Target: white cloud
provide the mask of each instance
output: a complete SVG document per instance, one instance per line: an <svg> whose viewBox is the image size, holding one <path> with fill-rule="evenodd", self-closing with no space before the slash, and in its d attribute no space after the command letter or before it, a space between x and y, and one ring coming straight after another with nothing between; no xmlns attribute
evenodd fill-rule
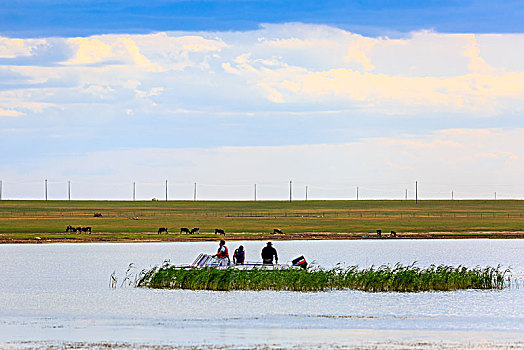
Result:
<svg viewBox="0 0 524 350"><path fill-rule="evenodd" d="M17 117L23 115L23 113L19 112L20 111L4 109L0 108L0 117Z"/></svg>
<svg viewBox="0 0 524 350"><path fill-rule="evenodd" d="M379 41L374 39L364 37L359 35L355 35L356 39L350 41L348 51L348 55L344 58L349 62L354 61L362 65L363 71L371 71L375 68L367 54Z"/></svg>
<svg viewBox="0 0 524 350"><path fill-rule="evenodd" d="M12 38L0 37L0 58L14 58L20 56L31 56L32 52L37 46L46 43L45 39L26 39Z"/></svg>
<svg viewBox="0 0 524 350"><path fill-rule="evenodd" d="M137 43L129 36L125 36L117 37L111 36L108 38L104 38L107 43L97 38L75 38L69 39L69 42L77 46L77 50L75 56L70 60L64 63L70 65L88 65L97 63L120 64L130 64L136 66L137 69L153 72L158 72L164 70L158 65L153 63L141 53Z"/></svg>
<svg viewBox="0 0 524 350"><path fill-rule="evenodd" d="M55 104L56 99L63 105L80 102L86 95L91 104L97 96L102 104L107 100L108 94L93 94L96 85L128 104L139 103L144 94L155 98L154 105L168 110L196 108L187 101L197 100L204 105L214 105L217 112L225 112L232 104L248 110L255 105L262 110L275 109L274 104L313 107L318 110L328 105L330 110L350 108L372 114L399 114L452 113L470 116L488 116L521 111L524 97L524 49L514 51L523 60L497 59L496 51L504 48L509 52L511 44L504 35L442 34L426 31L411 33L404 38L392 39L386 37L372 38L325 26L287 24L265 26L256 31L213 33L158 33L143 35L101 35L83 38L57 39L32 39L0 38L0 58L5 72L12 72L4 80L25 78L26 87L15 87L21 99L15 103ZM38 47L67 47L60 56L39 55ZM524 35L510 35L515 42L524 42ZM172 99L174 91L182 96L176 100ZM22 66L15 63L20 59L26 60ZM221 98L214 98L212 91L216 91ZM151 89L162 89L151 95Z"/></svg>

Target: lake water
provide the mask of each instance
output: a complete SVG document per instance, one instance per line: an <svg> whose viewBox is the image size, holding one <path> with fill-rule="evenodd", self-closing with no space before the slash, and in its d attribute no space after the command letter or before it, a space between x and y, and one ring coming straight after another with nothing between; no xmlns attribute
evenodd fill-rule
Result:
<svg viewBox="0 0 524 350"><path fill-rule="evenodd" d="M127 287L109 288L110 274L115 271L121 282L129 263L133 262L138 270L160 264L166 259L176 264L190 263L200 252L215 253L218 243L168 243L0 245L0 348L17 348L119 347L128 348L349 348L353 347L374 349L379 348L524 348L524 240L469 240L377 240L355 241L290 241L274 243L282 263L303 254L309 261L328 268L338 263L362 266L416 262L420 266L439 264L474 266L510 266L520 286L498 291L474 291L403 293L374 293L347 291L308 293L286 292L224 292L140 289ZM259 260L259 252L266 242L228 242L229 251L243 244L247 252L247 260Z"/></svg>

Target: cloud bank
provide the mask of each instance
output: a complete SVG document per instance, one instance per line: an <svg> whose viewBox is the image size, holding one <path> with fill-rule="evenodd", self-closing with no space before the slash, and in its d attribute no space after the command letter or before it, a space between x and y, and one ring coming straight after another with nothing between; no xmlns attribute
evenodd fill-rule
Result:
<svg viewBox="0 0 524 350"><path fill-rule="evenodd" d="M162 181L167 178L189 183L241 183L248 188L255 182L287 183L290 179L326 188L341 181L355 187L373 178L376 183L398 183L400 194L416 179L437 183L444 180L447 187L468 182L473 177L486 184L513 181L513 195L518 196L520 169L524 91L524 34L445 34L428 31L411 32L396 38L366 36L327 26L291 24L265 25L256 30L241 32L163 32L136 35L114 34L67 38L0 38L0 143L4 151L1 157L0 176L6 183L52 176L61 181L69 177L85 181L95 178L110 181ZM331 192L318 197L350 197L349 193ZM276 193L268 192L268 197L279 197Z"/></svg>
<svg viewBox="0 0 524 350"><path fill-rule="evenodd" d="M0 60L3 88L0 97L0 109L11 109L24 114L42 112L41 108L31 108L31 104L66 110L73 104L84 103L107 105L108 100L115 102L110 113L123 115L129 109L142 114L160 113L168 115L180 110L202 110L209 106L224 112L234 109L254 112L288 106L296 110L321 109L349 109L370 113L408 114L430 112L491 115L521 110L524 93L524 53L524 35L508 35L441 34L425 31L412 33L401 39L372 38L329 27L294 24L268 25L256 31L204 33L158 33L147 35L102 35L83 38L16 39L0 38ZM152 98L147 94L153 89L163 91Z"/></svg>

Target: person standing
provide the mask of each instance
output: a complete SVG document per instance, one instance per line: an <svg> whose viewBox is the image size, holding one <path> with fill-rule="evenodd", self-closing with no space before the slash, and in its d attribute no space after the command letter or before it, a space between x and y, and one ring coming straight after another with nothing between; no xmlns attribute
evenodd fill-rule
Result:
<svg viewBox="0 0 524 350"><path fill-rule="evenodd" d="M234 252L233 259L233 263L239 265L244 264L245 258L245 251L243 246L241 244Z"/></svg>
<svg viewBox="0 0 524 350"><path fill-rule="evenodd" d="M261 254L263 262L263 264L273 264L273 256L275 259L275 264L278 264L278 257L276 249L273 247L271 242L267 242L267 246L263 248Z"/></svg>
<svg viewBox="0 0 524 350"><path fill-rule="evenodd" d="M215 257L219 259L226 259L226 257L229 263L230 261L229 254L227 246L225 244L225 240L220 240L219 247L217 252L218 253L212 256Z"/></svg>

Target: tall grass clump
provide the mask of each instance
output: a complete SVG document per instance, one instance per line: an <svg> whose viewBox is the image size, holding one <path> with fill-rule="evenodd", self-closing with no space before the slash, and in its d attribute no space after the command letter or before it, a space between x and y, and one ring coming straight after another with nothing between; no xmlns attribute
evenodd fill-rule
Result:
<svg viewBox="0 0 524 350"><path fill-rule="evenodd" d="M392 267L388 265L360 269L357 265L346 268L337 267L332 269L315 268L306 270L300 269L268 270L264 269L242 270L231 268L224 269L206 268L181 269L174 266L166 265L142 272L135 286L153 288L203 290L227 291L234 290L246 290L257 291L264 290L287 291L324 291L348 289L372 292L386 292L390 291L405 292L432 291L449 291L463 289L502 289L510 285L509 269L503 270L500 266L494 267L481 267L469 268L462 266L457 267L442 265L423 268L414 265L406 265L397 264Z"/></svg>

